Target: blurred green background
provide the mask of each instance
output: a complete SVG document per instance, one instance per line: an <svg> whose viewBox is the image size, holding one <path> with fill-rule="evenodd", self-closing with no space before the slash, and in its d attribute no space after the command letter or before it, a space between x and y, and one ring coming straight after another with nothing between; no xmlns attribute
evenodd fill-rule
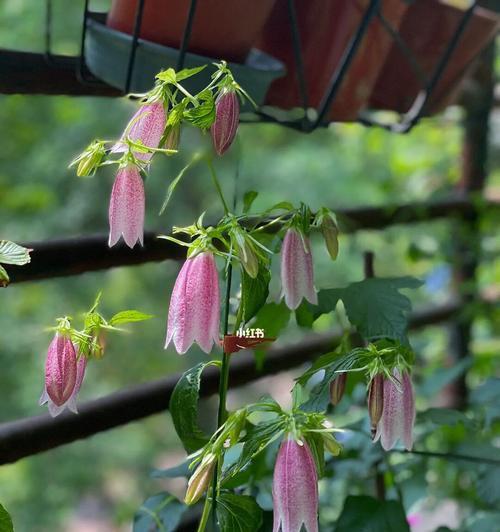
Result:
<svg viewBox="0 0 500 532"><path fill-rule="evenodd" d="M238 196L251 189L261 192L255 208L264 208L282 200L309 203L313 209L325 205L331 208L433 199L447 195L459 180L461 157L460 109L451 108L442 116L424 121L406 137L353 125L336 125L308 136L271 125L241 126L238 146L217 165L227 195L233 194L235 170L240 167ZM0 422L46 412L37 405L43 382L43 366L50 335L44 330L58 315L76 316L89 307L98 291L103 290L103 309L105 316L128 307L156 315L152 321L128 326L129 334L110 337L106 358L90 365L80 396L83 401L190 367L203 356L194 350L182 357L163 349L168 298L179 264L168 262L13 286L1 291L0 346ZM113 179L112 171L100 171L95 178L79 179L66 166L94 138L117 138L135 107L123 99L16 96L0 96L0 238L23 242L107 232L108 197ZM11 512L18 531L40 532L129 530L133 514L147 495L157 492L165 484L149 478L150 469L178 462L184 457L166 413L0 468L0 501ZM314 249L317 287L342 286L363 277L362 251L374 250L377 276L415 275L427 283L411 297L415 306L448 300L450 284L450 265L454 228L453 222L442 221L412 226L398 226L382 232L364 232L342 237L340 259L332 265L319 241ZM221 213L206 170L194 168L178 188L166 214L158 215L168 184L189 158L189 153L207 141L195 131L183 131L182 154L175 158L156 160L147 182L147 229L167 233L173 225L188 224L205 209L209 220ZM0 47L39 51L43 45L43 2L24 0L0 0ZM466 501L464 515L492 509L467 483L456 463L438 464L444 470L419 480L425 495ZM412 337L421 364L415 373L422 387L440 370L453 364L445 327L434 327ZM474 360L468 379L473 388L497 371L499 342L490 319L480 317L475 321L473 342ZM76 53L82 2L54 1L55 53ZM500 184L500 116L492 117L489 191L498 191ZM483 220L482 251L491 259L499 249L498 221L490 217ZM500 282L500 265L490 260L480 265L478 276L481 290ZM260 384L231 399L233 404L260 395L269 384ZM439 403L439 386L418 400L419 409ZM285 392L292 385L289 374L277 382ZM277 300L280 286L274 280L272 297ZM455 431L446 437L466 439ZM331 507L337 512L342 499ZM96 7L105 7L106 2L96 2ZM203 408L215 407L209 400Z"/></svg>

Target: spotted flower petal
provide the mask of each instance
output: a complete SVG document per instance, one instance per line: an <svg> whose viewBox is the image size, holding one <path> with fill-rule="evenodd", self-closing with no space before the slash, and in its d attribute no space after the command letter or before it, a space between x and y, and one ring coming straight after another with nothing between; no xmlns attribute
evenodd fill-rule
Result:
<svg viewBox="0 0 500 532"><path fill-rule="evenodd" d="M62 333L57 332L48 349L45 367L45 388L47 396L56 406L61 406L66 403L73 393L75 387L77 374L77 367L76 354L73 343L70 338Z"/></svg>
<svg viewBox="0 0 500 532"><path fill-rule="evenodd" d="M236 92L230 89L224 89L218 96L215 103L216 113L215 121L211 127L211 134L215 150L218 155L222 155L228 150L232 143L237 132L239 122L240 108L238 98Z"/></svg>

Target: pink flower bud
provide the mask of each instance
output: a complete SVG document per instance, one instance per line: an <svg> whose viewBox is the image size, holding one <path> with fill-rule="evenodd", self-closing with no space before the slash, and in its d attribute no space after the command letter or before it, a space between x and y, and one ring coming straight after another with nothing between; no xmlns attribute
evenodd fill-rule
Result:
<svg viewBox="0 0 500 532"><path fill-rule="evenodd" d="M194 257L187 259L177 277L171 297L168 315L167 334L165 347L166 349L172 339L179 355L185 353L195 341L207 354L211 351L213 343L218 343L219 337L220 304L219 281L214 255L209 252L202 252Z"/></svg>
<svg viewBox="0 0 500 532"><path fill-rule="evenodd" d="M211 127L211 134L215 150L218 155L223 155L231 145L237 132L239 121L240 108L238 98L236 92L231 89L223 89L218 96L215 103L216 113L215 120Z"/></svg>
<svg viewBox="0 0 500 532"><path fill-rule="evenodd" d="M74 413L78 413L76 401L82 384L86 369L87 359L83 356L79 356L77 363L77 367L76 378L74 388L72 393L68 400L61 405L56 405L49 396L45 387L39 402L40 405L48 404L48 409L51 416L55 417L62 413L66 408Z"/></svg>
<svg viewBox="0 0 500 532"><path fill-rule="evenodd" d="M145 209L145 199L144 184L138 169L135 165L131 164L123 168L120 168L115 179L111 194L109 208L109 223L110 227L109 240L109 246L111 247L116 244L122 235L127 245L132 249L138 241L143 246L144 221Z"/></svg>
<svg viewBox="0 0 500 532"><path fill-rule="evenodd" d="M293 439L288 439L281 444L275 465L273 483L273 497L274 515L273 532L299 532L304 524L305 532L318 532L317 516L318 510L318 478L314 459L307 443L300 444Z"/></svg>
<svg viewBox="0 0 500 532"><path fill-rule="evenodd" d="M330 386L330 397L332 405L336 406L340 401L344 393L347 379L347 374L345 371L344 373L340 373L336 376L334 380L331 381Z"/></svg>
<svg viewBox="0 0 500 532"><path fill-rule="evenodd" d="M133 141L139 141L147 147L154 148L158 148L165 128L167 116L162 102L156 102L154 103L142 105L134 115L125 130L120 141L114 145L111 151L115 153L123 152L127 151L127 146L124 141L127 136ZM136 150L132 150L137 159L149 162L154 153L142 153Z"/></svg>
<svg viewBox="0 0 500 532"><path fill-rule="evenodd" d="M415 419L415 410L413 389L409 373L405 370L401 371L396 368L393 371L393 376L397 384L386 378L384 379L383 396L383 409L382 416L378 424L374 442L380 438L382 446L386 451L391 449L399 438L401 440L408 451L412 448L413 440L412 432Z"/></svg>
<svg viewBox="0 0 500 532"><path fill-rule="evenodd" d="M285 298L286 305L294 311L305 297L311 304L317 304L317 294L314 287L313 278L313 271L312 254L308 237L302 237L297 230L292 228L287 230L283 241L281 257L281 268L282 294Z"/></svg>
<svg viewBox="0 0 500 532"><path fill-rule="evenodd" d="M77 365L75 349L70 337L61 332L57 332L48 349L45 370L45 388L48 398L57 406L61 406L66 403L71 396L75 387L77 372Z"/></svg>

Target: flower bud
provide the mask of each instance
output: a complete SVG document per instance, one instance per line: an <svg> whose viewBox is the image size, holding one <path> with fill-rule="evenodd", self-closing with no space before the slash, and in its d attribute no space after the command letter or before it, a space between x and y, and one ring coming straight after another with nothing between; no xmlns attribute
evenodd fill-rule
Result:
<svg viewBox="0 0 500 532"><path fill-rule="evenodd" d="M325 242L328 252L333 261L337 259L339 248L338 237L339 231L337 226L334 221L330 215L325 215L321 221L321 229Z"/></svg>
<svg viewBox="0 0 500 532"><path fill-rule="evenodd" d="M165 149L173 150L177 150L179 145L180 137L180 124L176 124L176 125L167 127L167 130L164 145Z"/></svg>
<svg viewBox="0 0 500 532"><path fill-rule="evenodd" d="M242 265L246 272L250 277L254 279L257 277L259 269L259 263L257 258L254 252L248 244L244 243L242 247L238 251L238 256Z"/></svg>
<svg viewBox="0 0 500 532"><path fill-rule="evenodd" d="M340 401L344 393L347 379L347 373L343 372L338 374L335 379L331 381L330 386L330 397L332 405L336 406Z"/></svg>
<svg viewBox="0 0 500 532"><path fill-rule="evenodd" d="M61 406L66 403L73 393L77 378L77 359L75 349L70 337L63 332L57 332L48 349L45 370L45 389L48 396L56 406Z"/></svg>
<svg viewBox="0 0 500 532"><path fill-rule="evenodd" d="M331 434L323 433L322 435L325 449L331 454L334 456L338 456L343 448L341 446L337 441Z"/></svg>
<svg viewBox="0 0 500 532"><path fill-rule="evenodd" d="M209 486L216 461L216 456L212 454L208 454L202 461L188 481L188 485L184 501L188 505L193 505L200 499Z"/></svg>
<svg viewBox="0 0 500 532"><path fill-rule="evenodd" d="M380 420L383 412L384 396L384 378L382 373L377 373L372 379L369 384L368 395L368 408L372 427L376 427Z"/></svg>
<svg viewBox="0 0 500 532"><path fill-rule="evenodd" d="M240 108L238 98L236 93L233 89L225 88L219 94L215 103L215 109L216 115L215 120L211 127L211 134L215 150L218 155L223 155L231 145L237 132L239 121Z"/></svg>

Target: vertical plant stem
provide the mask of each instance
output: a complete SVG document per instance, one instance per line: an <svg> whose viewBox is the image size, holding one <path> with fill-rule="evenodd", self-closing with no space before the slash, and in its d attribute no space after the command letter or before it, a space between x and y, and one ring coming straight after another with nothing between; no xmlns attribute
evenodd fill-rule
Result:
<svg viewBox="0 0 500 532"><path fill-rule="evenodd" d="M215 186L220 198L223 205L224 211L226 215L229 214L229 209L226 200L225 200L221 186L216 174L214 166L211 158L207 158L207 164L209 168L211 174L212 180Z"/></svg>
<svg viewBox="0 0 500 532"><path fill-rule="evenodd" d="M202 515L200 519L199 525L197 529L197 532L204 532L207 524L210 513L211 507L210 500L210 496L209 498L208 493L210 490L210 486L207 491L207 495L205 499Z"/></svg>
<svg viewBox="0 0 500 532"><path fill-rule="evenodd" d="M223 352L222 363L219 384L219 404L217 424L217 429L225 422L227 413L226 408L226 402L229 378L230 354ZM229 261L227 269L226 291L224 305L223 330L224 336L228 334L229 322L229 314L232 274L232 265ZM221 470L222 462L220 459L214 469L214 474L212 488L212 517L214 525L214 529L217 529L216 522L217 489L218 477Z"/></svg>

